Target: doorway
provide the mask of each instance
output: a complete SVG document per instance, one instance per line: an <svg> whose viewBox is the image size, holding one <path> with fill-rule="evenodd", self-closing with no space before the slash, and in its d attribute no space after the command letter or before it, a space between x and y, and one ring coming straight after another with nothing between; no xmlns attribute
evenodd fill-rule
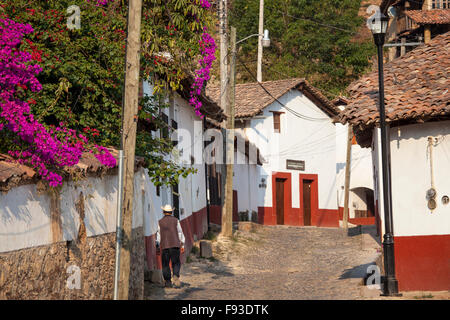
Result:
<svg viewBox="0 0 450 320"><path fill-rule="evenodd" d="M303 217L304 225L307 226L311 226L311 208L312 208L311 204L311 200L312 188L313 180L303 180Z"/></svg>
<svg viewBox="0 0 450 320"><path fill-rule="evenodd" d="M299 217L300 221L300 225L309 226L314 226L320 224L321 220L319 212L318 191L318 174L299 174L299 190L300 212Z"/></svg>
<svg viewBox="0 0 450 320"><path fill-rule="evenodd" d="M275 183L276 181L276 217L277 225L283 225L284 223L284 217L285 209L284 202L285 196L284 192L286 179L282 178L276 178Z"/></svg>

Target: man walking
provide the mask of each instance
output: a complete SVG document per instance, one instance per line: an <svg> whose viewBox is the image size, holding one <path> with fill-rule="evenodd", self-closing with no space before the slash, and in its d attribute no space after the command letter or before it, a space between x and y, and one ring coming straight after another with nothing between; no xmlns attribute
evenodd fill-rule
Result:
<svg viewBox="0 0 450 320"><path fill-rule="evenodd" d="M162 208L164 216L159 222L156 238L157 248L159 245L161 249L162 269L166 287L172 287L171 276L172 274L169 263L172 262L173 278L175 287L180 287L180 269L181 265L180 260L180 247L184 248L185 239L179 220L172 215L174 209L170 205L166 205Z"/></svg>

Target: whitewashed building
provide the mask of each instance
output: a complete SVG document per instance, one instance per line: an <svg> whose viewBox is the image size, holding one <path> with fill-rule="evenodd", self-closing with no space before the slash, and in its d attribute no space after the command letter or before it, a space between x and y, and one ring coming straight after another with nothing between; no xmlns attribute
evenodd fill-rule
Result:
<svg viewBox="0 0 450 320"><path fill-rule="evenodd" d="M250 167L236 161L233 186L236 191L239 211L257 212L258 223L270 225L280 224L293 225L307 225L339 227L336 185L336 129L332 119L338 112L334 105L316 89L303 79L288 79L284 80L263 82L261 86L257 83L237 84L236 89L236 135L241 136L255 146L252 152L250 147ZM210 87L206 93L217 102L220 95L219 88ZM255 167L255 161L259 158L262 165ZM238 151L236 157L243 158ZM256 156L259 149L261 157Z"/></svg>
<svg viewBox="0 0 450 320"><path fill-rule="evenodd" d="M450 32L436 37L428 44L420 46L399 58L387 63L384 70L385 76L386 112L387 120L391 127L389 136L391 173L393 229L396 275L400 291L421 290L450 290L450 284L450 95L449 91L450 83ZM379 114L377 109L378 93L378 73L371 73L349 86L351 103L341 115L342 122L349 122L354 126L358 142L365 147L371 147L373 159L375 197L380 235L384 234L384 221L380 149Z"/></svg>
<svg viewBox="0 0 450 320"><path fill-rule="evenodd" d="M184 90L173 92L167 97L168 108L161 108L162 118L171 130L163 132L163 130L153 131L152 135L160 137L165 134L174 141L176 141L175 152L164 157L173 160L186 167L191 167L197 171L185 178L180 177L178 185L157 187L151 182L146 187L152 196L151 203L149 203L146 223L144 229L145 233L147 256L147 265L150 270L161 267L159 258L156 253L155 241L158 222L163 216L161 206L169 204L175 208L174 216L179 218L186 239L185 252L189 253L195 240L201 239L208 230L208 213L210 209L214 213L220 211L220 206L214 206L210 208L206 190L207 170L203 157L204 151L204 132L206 128L204 120L196 115L193 107L188 103L190 85L188 78L182 82ZM204 95L200 97L203 104L201 111L204 115L220 122L224 118L222 110ZM153 95L153 87L149 82L144 82L143 91L146 95ZM182 255L182 260L186 259L186 254Z"/></svg>
<svg viewBox="0 0 450 320"><path fill-rule="evenodd" d="M371 225L375 224L375 214L374 202L373 179L372 154L370 149L361 147L357 142L353 134L351 145L350 172L349 199L349 222L358 225ZM344 125L340 123L336 123L336 153L337 195L340 219L342 220L345 203L345 180L347 153L348 129L348 124ZM349 101L344 97L339 97L332 101L342 113Z"/></svg>
<svg viewBox="0 0 450 320"><path fill-rule="evenodd" d="M74 179L64 179L62 188L46 189L31 168L12 162L10 156L0 154L0 299L112 299L114 290L114 276L118 183L117 168L107 168L101 165L93 154L85 153L75 167L71 169ZM145 209L151 197L146 188L150 181L148 175L141 162L137 161L137 171L134 178L134 203L133 207L130 294L131 299L143 299L144 273L145 256L143 227L147 218ZM116 157L118 152L111 150Z"/></svg>

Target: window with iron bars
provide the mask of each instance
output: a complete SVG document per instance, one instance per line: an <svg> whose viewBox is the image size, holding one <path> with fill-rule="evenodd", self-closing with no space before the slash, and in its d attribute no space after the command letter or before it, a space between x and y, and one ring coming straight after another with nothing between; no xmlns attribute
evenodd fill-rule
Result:
<svg viewBox="0 0 450 320"><path fill-rule="evenodd" d="M450 0L432 0L432 9L449 9L450 7Z"/></svg>

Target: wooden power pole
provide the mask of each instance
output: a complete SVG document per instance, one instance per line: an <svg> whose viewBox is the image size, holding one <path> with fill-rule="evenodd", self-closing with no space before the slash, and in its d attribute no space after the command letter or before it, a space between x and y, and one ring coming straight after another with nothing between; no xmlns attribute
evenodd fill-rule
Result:
<svg viewBox="0 0 450 320"><path fill-rule="evenodd" d="M228 102L227 120L226 125L227 130L226 151L226 160L227 158L226 169L225 204L222 213L222 226L221 235L227 237L232 236L233 203L233 183L234 161L234 135L235 107L235 76L236 54L236 29L231 26L231 44L231 57L229 85L227 98Z"/></svg>
<svg viewBox="0 0 450 320"><path fill-rule="evenodd" d="M262 56L263 54L262 35L264 31L264 0L260 0L259 24L259 28L258 30L259 34L258 39L258 46L257 67L257 80L258 82L262 82Z"/></svg>
<svg viewBox="0 0 450 320"><path fill-rule="evenodd" d="M140 43L141 29L142 0L130 0L128 10L128 23L126 53L125 66L125 83L122 125L122 149L124 153L123 174L123 203L120 214L121 214L122 227L118 227L117 235L120 252L119 267L118 300L128 300L129 296L130 260L131 256L132 236L132 221L134 190L135 147L136 143L137 117L138 112L140 60L140 55L141 41Z"/></svg>
<svg viewBox="0 0 450 320"><path fill-rule="evenodd" d="M230 173L228 164L229 154L229 131L230 119L229 114L230 110L229 97L229 82L228 59L228 33L227 0L219 0L219 23L220 45L220 72L221 88L220 105L222 109L227 115L227 121L225 143L225 164L222 165L222 172L225 177L225 183L223 186L223 192L222 223L221 236L232 236L232 184L231 187L231 199L228 191L229 187ZM229 204L231 201L231 216L229 213ZM231 173L231 180L232 178L232 171Z"/></svg>
<svg viewBox="0 0 450 320"><path fill-rule="evenodd" d="M349 195L350 181L351 167L350 169L351 163L351 149L352 145L353 133L352 127L349 123L348 126L348 131L347 152L346 156L345 179L345 193L344 204L343 221L343 225L345 229L348 229L349 207Z"/></svg>
<svg viewBox="0 0 450 320"><path fill-rule="evenodd" d="M219 0L219 23L220 45L220 76L221 88L220 105L223 111L227 112L227 96L226 92L228 85L228 47L227 30L228 26L227 21L227 0Z"/></svg>

